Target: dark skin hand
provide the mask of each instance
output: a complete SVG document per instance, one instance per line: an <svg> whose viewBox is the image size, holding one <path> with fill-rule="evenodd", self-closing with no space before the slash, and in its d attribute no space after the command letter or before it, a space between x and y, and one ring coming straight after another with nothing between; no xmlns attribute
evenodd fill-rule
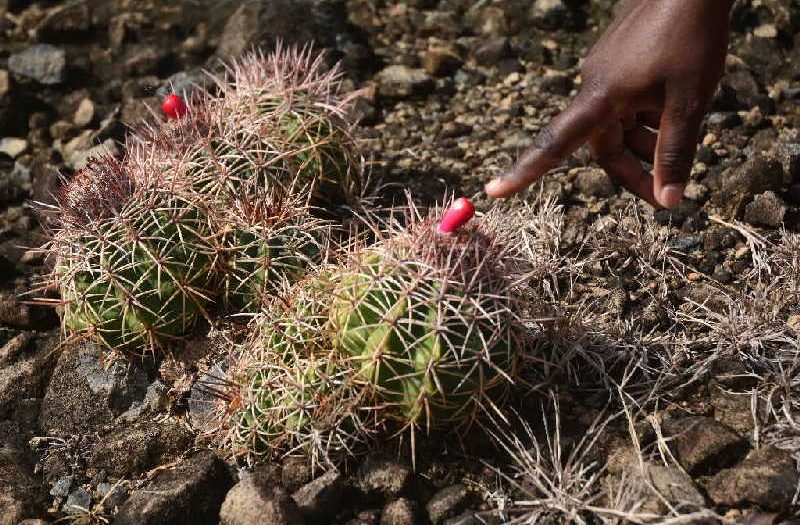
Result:
<svg viewBox="0 0 800 525"><path fill-rule="evenodd" d="M672 208L679 203L692 167L702 120L723 73L729 33L729 16L732 0L629 0L590 52L582 68L582 87L573 102L543 130L509 173L488 183L485 189L490 198L504 197L523 189L543 176L583 144L588 143L594 159L615 182L657 207ZM642 161L654 164L653 175L644 169Z"/></svg>

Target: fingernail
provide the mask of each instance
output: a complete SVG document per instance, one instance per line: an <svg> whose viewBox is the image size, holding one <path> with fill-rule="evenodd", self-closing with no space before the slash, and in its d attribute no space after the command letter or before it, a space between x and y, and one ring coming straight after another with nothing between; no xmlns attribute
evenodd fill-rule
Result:
<svg viewBox="0 0 800 525"><path fill-rule="evenodd" d="M500 188L501 184L500 179L494 179L485 185L485 191L489 196L493 196L494 194L499 193Z"/></svg>
<svg viewBox="0 0 800 525"><path fill-rule="evenodd" d="M666 184L662 189L659 196L659 203L666 208L672 208L678 205L683 196L685 185L678 183Z"/></svg>

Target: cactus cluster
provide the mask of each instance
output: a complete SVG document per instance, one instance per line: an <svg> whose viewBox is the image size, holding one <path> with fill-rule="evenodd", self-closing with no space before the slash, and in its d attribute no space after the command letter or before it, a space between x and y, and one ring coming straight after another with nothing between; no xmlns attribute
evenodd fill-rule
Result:
<svg viewBox="0 0 800 525"><path fill-rule="evenodd" d="M52 237L44 249L56 259L49 283L60 291L64 309L63 326L68 335L86 335L97 338L110 349L135 353L167 348L190 335L199 317L210 318L215 312L256 313L279 282L297 278L310 263L324 258L330 227L316 214L315 202L354 204L359 196L361 173L344 114L347 102L339 92L340 72L323 68L322 58L307 50L279 49L268 55L253 53L233 64L217 79L217 94L203 92L195 95L180 118L150 124L129 137L123 160L99 159L76 174L61 191L55 207L47 211Z"/></svg>
<svg viewBox="0 0 800 525"><path fill-rule="evenodd" d="M412 450L419 432L467 429L483 411L497 409L518 372L525 341L523 285L529 260L517 247L519 234L499 208L463 229L437 227L443 210L422 212L413 206L382 221L365 220L369 235L347 237L342 227L334 236L335 218L341 210L357 206L364 186L358 158L345 117L346 98L339 93L340 72L323 70L322 58L306 50L280 49L269 55L254 53L229 66L216 81L216 94L200 93L172 115L173 119L151 125L129 139L123 160L100 159L75 175L58 196L48 248L56 263L50 280L61 292L65 332L95 338L112 350L134 353L165 349L190 336L200 318L213 322L220 313L253 315L251 336L228 356L226 387L218 393L219 441L234 454L254 458L304 454L323 464L353 453L385 431L405 435L410 430ZM460 224L475 212L468 200Z"/></svg>
<svg viewBox="0 0 800 525"><path fill-rule="evenodd" d="M282 302L273 303L255 322L255 336L242 348L241 357L232 368L237 409L221 420L225 441L235 452L249 455L314 454L320 452L320 436L347 436L347 444L360 442L383 429L411 430L412 449L417 431L464 430L485 410L495 410L517 374L521 352L526 343L518 288L527 267L502 231L498 213L491 214L477 225L450 236L437 232L438 209L423 217L413 208L403 224L375 229L379 239L373 244L356 243L348 248L339 263L323 267L292 286ZM337 402L318 413L306 411L300 419L297 412L322 405L298 397L282 398L281 408L258 420L271 431L254 431L252 414L265 406L275 407L276 385L262 379L278 370L320 381L319 362L306 356L323 357L328 378L336 377L336 387L345 388L334 393L329 380L315 392L325 399L358 399L358 404ZM285 446L280 436L293 436L291 446ZM340 442L339 451L350 449Z"/></svg>

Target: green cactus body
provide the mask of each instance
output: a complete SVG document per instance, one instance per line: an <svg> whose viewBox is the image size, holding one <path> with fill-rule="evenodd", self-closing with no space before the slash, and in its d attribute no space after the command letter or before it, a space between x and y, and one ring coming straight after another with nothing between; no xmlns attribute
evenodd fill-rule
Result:
<svg viewBox="0 0 800 525"><path fill-rule="evenodd" d="M63 230L56 241L62 245L56 265L55 275L65 304L63 323L66 332L86 334L96 337L111 349L133 352L162 348L188 335L211 298L213 249L209 243L210 229L203 215L191 201L172 194L167 190L156 190L145 195L133 195L118 214L84 224L77 236L74 228Z"/></svg>
<svg viewBox="0 0 800 525"><path fill-rule="evenodd" d="M368 251L361 260L340 275L331 317L336 333L336 344L359 363L362 376L375 387L389 414L404 424L428 429L466 425L472 422L484 399L502 395L502 387L514 373L517 348L512 348L511 341L514 337L499 315L494 319L492 312L502 312L506 307L501 296L485 295L451 273L407 257L411 253L397 253L378 249Z"/></svg>
<svg viewBox="0 0 800 525"><path fill-rule="evenodd" d="M224 297L229 310L254 313L258 312L268 298L274 295L276 290L300 277L309 265L319 261L322 256L321 238L326 236L319 223L307 216L304 229L301 221L290 220L282 224L264 224L235 228L225 239L225 256L226 262L224 290Z"/></svg>
<svg viewBox="0 0 800 525"><path fill-rule="evenodd" d="M348 361L330 348L322 331L326 319L320 315L323 299L301 294L288 309L275 317L265 314L255 320L254 334L230 372L235 387L235 410L225 410L226 446L236 453L274 459L290 455L310 456L315 462L328 463L335 457L351 453L356 442L363 439L363 424L358 420L361 392L357 384L357 376Z"/></svg>

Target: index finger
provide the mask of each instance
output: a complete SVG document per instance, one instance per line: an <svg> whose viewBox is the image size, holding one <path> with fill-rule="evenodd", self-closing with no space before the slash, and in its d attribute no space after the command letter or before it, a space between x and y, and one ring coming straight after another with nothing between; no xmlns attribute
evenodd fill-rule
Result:
<svg viewBox="0 0 800 525"><path fill-rule="evenodd" d="M485 186L485 191L490 197L497 198L504 197L523 189L555 167L565 158L586 142L597 128L604 128L613 116L613 109L607 97L596 95L583 89L570 105L539 133L533 144L522 156L509 173L493 180Z"/></svg>

